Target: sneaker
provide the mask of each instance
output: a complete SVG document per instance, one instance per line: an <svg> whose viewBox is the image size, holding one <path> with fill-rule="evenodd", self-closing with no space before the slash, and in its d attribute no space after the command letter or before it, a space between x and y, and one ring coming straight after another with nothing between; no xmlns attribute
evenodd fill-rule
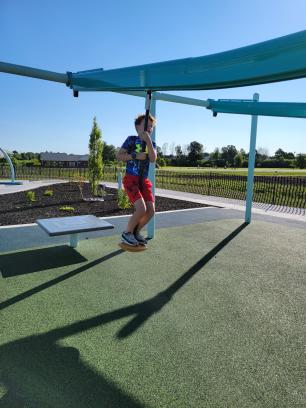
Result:
<svg viewBox="0 0 306 408"><path fill-rule="evenodd" d="M134 234L130 232L123 232L121 238L122 236L122 242L127 244L130 245L135 246L139 244L138 240L136 239L135 238Z"/></svg>
<svg viewBox="0 0 306 408"><path fill-rule="evenodd" d="M138 243L142 245L146 245L147 244L147 240L138 232L136 232L135 231L134 236L138 242Z"/></svg>

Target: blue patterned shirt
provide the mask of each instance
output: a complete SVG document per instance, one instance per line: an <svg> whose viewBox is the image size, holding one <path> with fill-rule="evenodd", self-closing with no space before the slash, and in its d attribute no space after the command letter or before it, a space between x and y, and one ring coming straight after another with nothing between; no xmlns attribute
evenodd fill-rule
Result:
<svg viewBox="0 0 306 408"><path fill-rule="evenodd" d="M122 148L126 150L129 155L133 152L140 153L142 150L142 140L137 136L128 136L121 147ZM140 166L141 160L134 159L136 160L131 160L127 161L126 166L126 174L128 174L138 176L140 175ZM148 177L149 165L149 158L147 157L144 164L144 170L143 177L146 178ZM156 144L152 141L153 148L156 149ZM148 153L148 149L146 146L146 153Z"/></svg>

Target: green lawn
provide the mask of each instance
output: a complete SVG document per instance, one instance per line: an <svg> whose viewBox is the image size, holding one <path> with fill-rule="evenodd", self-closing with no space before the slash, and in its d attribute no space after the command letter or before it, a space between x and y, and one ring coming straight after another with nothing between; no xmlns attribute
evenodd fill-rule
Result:
<svg viewBox="0 0 306 408"><path fill-rule="evenodd" d="M219 172L224 174L247 175L248 169L236 168L238 169L210 168L186 167L166 166L168 167L162 167L161 170L169 171L188 172L197 172L201 173L214 172ZM306 169L294 169L272 168L261 169L259 168L254 168L255 175L272 176L278 176L276 175L285 176L306 176Z"/></svg>
<svg viewBox="0 0 306 408"><path fill-rule="evenodd" d="M166 189L189 192L204 195L222 197L234 199L245 200L246 196L247 178L236 173L231 175L220 172L206 172L200 171L196 172L164 171L159 171L156 176L156 183L157 187ZM254 202L293 207L306 208L306 178L298 177L263 177L256 174L254 179L253 200Z"/></svg>
<svg viewBox="0 0 306 408"><path fill-rule="evenodd" d="M77 252L65 246L20 251L0 255L1 329L0 363L2 407L81 408L122 407L147 408L256 407L299 408L305 405L303 366L303 309L305 305L305 251L306 229L264 222L255 222L246 227L238 220L220 220L196 225L158 230L148 250L138 254L123 253L118 249L116 236L81 241Z"/></svg>

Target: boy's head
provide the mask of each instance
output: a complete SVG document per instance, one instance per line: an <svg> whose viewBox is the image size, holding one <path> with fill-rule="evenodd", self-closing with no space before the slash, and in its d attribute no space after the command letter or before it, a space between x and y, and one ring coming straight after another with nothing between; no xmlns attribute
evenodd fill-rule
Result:
<svg viewBox="0 0 306 408"><path fill-rule="evenodd" d="M143 132L144 130L145 114L139 114L135 119L134 123L135 125L136 130L138 134ZM156 120L154 116L150 113L149 115L147 132L150 134L152 133L153 129L156 124Z"/></svg>

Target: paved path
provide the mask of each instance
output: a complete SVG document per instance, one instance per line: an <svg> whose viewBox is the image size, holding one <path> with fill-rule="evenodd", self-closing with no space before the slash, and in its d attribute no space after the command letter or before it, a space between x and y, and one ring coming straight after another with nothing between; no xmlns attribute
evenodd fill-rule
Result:
<svg viewBox="0 0 306 408"><path fill-rule="evenodd" d="M38 181L34 180L33 181L29 180L23 180L21 185L1 185L0 183L0 195L30 190L37 188L54 184L58 183L62 183L66 181L65 180L51 179L45 179L47 180L42 180Z"/></svg>
<svg viewBox="0 0 306 408"><path fill-rule="evenodd" d="M27 224L29 225L9 226L0 226L0 253L45 246L50 246L68 244L69 236L50 237L39 227L35 224ZM231 209L211 207L203 207L205 208L192 209L164 212L156 214L156 236L158 236L158 229L163 228L178 227L214 221L236 219L244 221L244 214L240 211ZM90 238L96 238L102 236L107 236L118 235L118 240L127 223L128 216L119 216L115 217L102 217L115 226L114 229L110 230L91 232L79 234L80 241ZM253 221L266 221L272 224L281 224L290 228L300 228L305 229L305 223L300 221L258 214L253 214Z"/></svg>

